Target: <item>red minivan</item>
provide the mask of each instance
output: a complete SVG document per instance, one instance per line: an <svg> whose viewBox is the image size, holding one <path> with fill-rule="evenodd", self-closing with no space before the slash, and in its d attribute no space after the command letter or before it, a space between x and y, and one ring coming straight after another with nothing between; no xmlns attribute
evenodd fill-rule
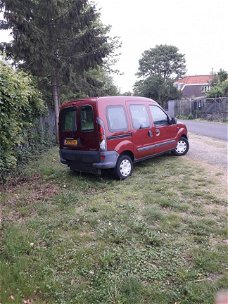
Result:
<svg viewBox="0 0 228 304"><path fill-rule="evenodd" d="M113 168L117 178L124 179L131 175L133 168L133 163L141 161L164 153L170 151L175 155L179 156L184 155L188 152L189 146L187 135L187 130L185 125L177 122L175 118L170 118L168 114L160 107L158 103L150 99L142 97L126 96L118 96L114 97L102 97L81 99L64 103L61 107L59 117L60 158L62 163L68 165L72 171L78 171L96 173L100 174L101 170Z"/></svg>

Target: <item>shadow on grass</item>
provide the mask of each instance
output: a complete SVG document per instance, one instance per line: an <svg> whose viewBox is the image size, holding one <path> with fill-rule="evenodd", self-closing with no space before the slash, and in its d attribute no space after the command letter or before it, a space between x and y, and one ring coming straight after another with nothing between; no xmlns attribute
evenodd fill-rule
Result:
<svg viewBox="0 0 228 304"><path fill-rule="evenodd" d="M103 182L104 180L109 181L118 180L115 176L114 169L106 169L101 171L101 174L97 174L86 172L77 171L73 171L69 169L69 175L73 177L74 176L81 177L89 180L90 181ZM139 162L134 163L133 166L133 170L132 174L134 175L138 172L139 172L141 168L149 167L153 164L154 165L159 164L165 160L170 159L171 155L167 153L156 157L152 157Z"/></svg>

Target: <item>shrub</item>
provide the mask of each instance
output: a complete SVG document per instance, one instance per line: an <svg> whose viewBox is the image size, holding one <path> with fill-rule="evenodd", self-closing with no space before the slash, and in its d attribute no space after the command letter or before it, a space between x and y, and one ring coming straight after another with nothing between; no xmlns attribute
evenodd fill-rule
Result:
<svg viewBox="0 0 228 304"><path fill-rule="evenodd" d="M34 123L37 118L46 111L46 107L36 86L34 81L31 76L18 69L14 69L4 61L0 60L0 177L2 181L6 174L17 167L21 154L20 150L23 150L23 146L27 144L28 132L33 138L34 127Z"/></svg>

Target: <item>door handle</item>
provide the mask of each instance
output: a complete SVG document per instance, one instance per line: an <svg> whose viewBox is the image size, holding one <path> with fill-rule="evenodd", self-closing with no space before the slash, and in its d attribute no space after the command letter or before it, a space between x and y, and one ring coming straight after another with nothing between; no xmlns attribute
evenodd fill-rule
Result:
<svg viewBox="0 0 228 304"><path fill-rule="evenodd" d="M150 129L148 132L148 136L151 137L152 137L152 131Z"/></svg>
<svg viewBox="0 0 228 304"><path fill-rule="evenodd" d="M155 133L157 137L158 136L160 135L160 130L159 129L155 129Z"/></svg>

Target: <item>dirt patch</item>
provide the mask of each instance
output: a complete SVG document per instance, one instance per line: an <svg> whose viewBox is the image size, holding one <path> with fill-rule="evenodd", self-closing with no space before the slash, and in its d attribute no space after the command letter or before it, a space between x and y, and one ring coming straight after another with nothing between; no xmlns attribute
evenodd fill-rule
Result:
<svg viewBox="0 0 228 304"><path fill-rule="evenodd" d="M27 187L26 192L23 188L11 190L8 194L6 200L5 199L5 204L16 204L23 201L24 203L22 204L32 204L36 202L42 201L53 196L57 194L59 190L59 188L57 185L51 184L44 182L46 183L28 184L27 183Z"/></svg>
<svg viewBox="0 0 228 304"><path fill-rule="evenodd" d="M22 186L25 184L31 183L32 181L34 182L40 179L42 179L41 178L40 174L35 174L31 176L26 176L26 177L21 175L17 173L17 174L14 175L14 174L11 175L4 184L2 183L0 183L0 193L3 192L9 192L14 190L20 186Z"/></svg>
<svg viewBox="0 0 228 304"><path fill-rule="evenodd" d="M2 194L1 203L2 201L2 220L12 221L16 221L20 222L25 220L27 218L31 218L35 213L35 205L46 200L49 200L59 192L59 186L42 180L40 177L37 176L30 179L30 181L24 181L15 186L11 184L7 185L7 189Z"/></svg>

